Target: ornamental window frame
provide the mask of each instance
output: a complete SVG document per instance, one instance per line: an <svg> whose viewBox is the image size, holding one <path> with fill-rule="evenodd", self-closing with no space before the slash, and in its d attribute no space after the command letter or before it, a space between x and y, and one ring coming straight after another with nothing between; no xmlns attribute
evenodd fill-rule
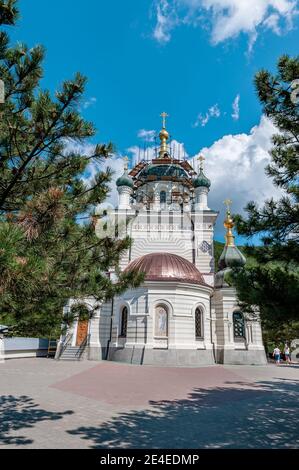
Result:
<svg viewBox="0 0 299 470"><path fill-rule="evenodd" d="M241 342L246 341L246 324L245 320L244 315L240 310L235 310L232 315L233 333L234 341L237 342ZM236 317L238 316L239 318Z"/></svg>
<svg viewBox="0 0 299 470"><path fill-rule="evenodd" d="M204 312L202 306L198 304L195 308L194 317L195 337L195 341L202 341L204 338L204 324L203 320L204 316Z"/></svg>
<svg viewBox="0 0 299 470"><path fill-rule="evenodd" d="M121 308L120 321L120 332L119 337L122 338L127 338L128 322L129 310L127 306L126 305Z"/></svg>

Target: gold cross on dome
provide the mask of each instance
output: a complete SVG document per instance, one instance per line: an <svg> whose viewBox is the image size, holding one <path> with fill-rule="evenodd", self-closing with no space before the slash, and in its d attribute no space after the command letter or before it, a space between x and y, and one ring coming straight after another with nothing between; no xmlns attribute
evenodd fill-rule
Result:
<svg viewBox="0 0 299 470"><path fill-rule="evenodd" d="M227 198L224 202L224 204L225 204L227 208L227 212L231 213L230 212L230 208L232 207L230 207L232 204L232 200L228 199Z"/></svg>
<svg viewBox="0 0 299 470"><path fill-rule="evenodd" d="M205 160L205 157L202 155L201 154L198 158L198 160L200 163L200 170L203 170L203 164Z"/></svg>
<svg viewBox="0 0 299 470"><path fill-rule="evenodd" d="M170 116L165 112L164 112L162 113L161 113L160 117L162 117L162 126L165 130L166 126L166 118Z"/></svg>
<svg viewBox="0 0 299 470"><path fill-rule="evenodd" d="M124 161L124 169L127 170L128 170L128 167L129 159L126 155L123 159Z"/></svg>

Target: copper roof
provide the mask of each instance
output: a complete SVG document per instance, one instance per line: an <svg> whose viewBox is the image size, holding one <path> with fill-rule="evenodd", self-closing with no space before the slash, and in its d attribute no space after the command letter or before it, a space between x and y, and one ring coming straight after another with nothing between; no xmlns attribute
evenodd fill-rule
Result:
<svg viewBox="0 0 299 470"><path fill-rule="evenodd" d="M145 280L150 281L170 281L183 282L195 284L206 285L203 277L196 267L189 261L177 255L166 253L153 253L141 257L131 262L124 271L134 271L146 273Z"/></svg>

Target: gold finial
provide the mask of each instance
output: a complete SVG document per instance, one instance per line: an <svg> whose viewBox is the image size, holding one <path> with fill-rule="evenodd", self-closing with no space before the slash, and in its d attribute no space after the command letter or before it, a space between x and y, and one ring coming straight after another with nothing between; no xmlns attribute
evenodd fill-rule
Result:
<svg viewBox="0 0 299 470"><path fill-rule="evenodd" d="M123 159L124 161L124 170L127 171L128 171L128 167L129 159L126 155Z"/></svg>
<svg viewBox="0 0 299 470"><path fill-rule="evenodd" d="M226 212L226 217L224 222L224 226L227 230L225 238L226 238L226 246L235 246L233 231L232 231L235 224L231 216L231 208L232 202L230 199L226 199L223 204L225 204L227 209Z"/></svg>
<svg viewBox="0 0 299 470"><path fill-rule="evenodd" d="M206 158L202 155L200 155L197 160L200 162L199 165L199 169L200 171L203 170L203 166L205 159Z"/></svg>
<svg viewBox="0 0 299 470"><path fill-rule="evenodd" d="M226 204L227 209L227 213L231 214L230 213L230 207L232 204L232 200L228 199L227 198L224 202L225 206Z"/></svg>
<svg viewBox="0 0 299 470"><path fill-rule="evenodd" d="M165 112L164 112L160 115L162 118L162 129L159 136L161 141L159 154L159 158L164 158L166 153L167 155L168 153L167 146L167 142L169 138L169 134L166 129L166 118L170 116Z"/></svg>
<svg viewBox="0 0 299 470"><path fill-rule="evenodd" d="M162 119L162 125L163 129L166 129L166 118L170 116L165 112L163 112L163 114L162 112L160 116Z"/></svg>

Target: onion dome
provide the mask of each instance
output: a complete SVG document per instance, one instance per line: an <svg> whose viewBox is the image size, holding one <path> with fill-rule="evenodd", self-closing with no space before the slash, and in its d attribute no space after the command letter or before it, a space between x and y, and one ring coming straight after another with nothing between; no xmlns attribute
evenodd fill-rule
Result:
<svg viewBox="0 0 299 470"><path fill-rule="evenodd" d="M226 244L219 261L219 267L221 270L226 268L239 267L243 267L246 263L246 259L240 251L235 245L235 238L233 234L233 229L235 225L231 215L230 209L228 207L226 215L226 218L224 222L224 226L226 229ZM227 205L231 204L231 201L227 200L226 203Z"/></svg>
<svg viewBox="0 0 299 470"><path fill-rule="evenodd" d="M127 186L128 187L133 188L134 184L133 179L129 176L128 171L128 161L129 161L128 157L125 157L124 160L124 173L121 177L117 179L116 183L117 187Z"/></svg>
<svg viewBox="0 0 299 470"><path fill-rule="evenodd" d="M201 187L205 187L209 189L211 186L211 182L204 174L202 169L200 169L200 172L197 177L193 182L193 186L196 188Z"/></svg>
<svg viewBox="0 0 299 470"><path fill-rule="evenodd" d="M160 132L159 136L161 141L164 139L167 141L169 138L169 134L168 132L164 127Z"/></svg>
<svg viewBox="0 0 299 470"><path fill-rule="evenodd" d="M125 270L125 272L134 271L138 273L145 273L145 281L164 281L181 282L200 285L206 285L203 276L193 264L187 260L177 255L166 253L153 253L141 257L131 262Z"/></svg>
<svg viewBox="0 0 299 470"><path fill-rule="evenodd" d="M128 174L127 170L126 170L123 175L119 178L117 179L116 183L117 187L127 186L128 187L133 188L134 184L133 180Z"/></svg>
<svg viewBox="0 0 299 470"><path fill-rule="evenodd" d="M237 267L244 267L246 263L246 259L244 256L236 246L225 246L225 247L219 260L219 268L221 269Z"/></svg>
<svg viewBox="0 0 299 470"><path fill-rule="evenodd" d="M232 202L228 200L224 202L228 205L226 214L226 218L224 224L225 229L226 227L226 243L223 251L219 260L219 271L215 277L215 287L228 287L228 285L225 281L225 275L229 273L232 268L239 267L241 268L245 266L246 262L246 258L235 245L235 238L233 234L234 221L233 221L229 207Z"/></svg>

